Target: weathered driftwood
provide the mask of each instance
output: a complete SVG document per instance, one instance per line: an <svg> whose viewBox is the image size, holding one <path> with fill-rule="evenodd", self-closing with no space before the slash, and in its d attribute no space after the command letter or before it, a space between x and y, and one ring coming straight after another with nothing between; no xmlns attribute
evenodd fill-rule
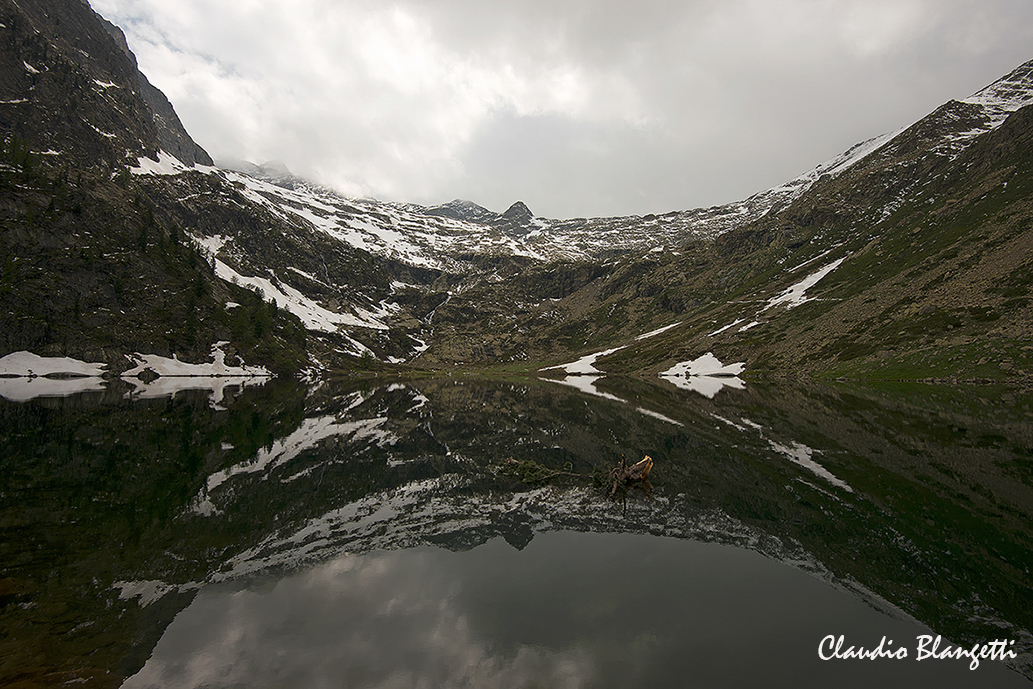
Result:
<svg viewBox="0 0 1033 689"><path fill-rule="evenodd" d="M621 486L634 482L646 482L651 469L653 465L653 460L647 455L643 459L631 466L627 466L623 457L615 468L610 472L609 477L613 481L610 493L611 498L615 496Z"/></svg>

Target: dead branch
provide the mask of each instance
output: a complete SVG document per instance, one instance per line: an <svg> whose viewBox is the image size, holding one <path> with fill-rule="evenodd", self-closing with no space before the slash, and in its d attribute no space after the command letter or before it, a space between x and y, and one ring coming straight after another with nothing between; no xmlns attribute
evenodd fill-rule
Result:
<svg viewBox="0 0 1033 689"><path fill-rule="evenodd" d="M646 482L651 469L653 465L653 460L647 455L643 459L631 466L627 466L623 456L618 464L614 469L610 471L608 478L612 481L612 488L610 492L610 497L613 498L621 487L634 482Z"/></svg>

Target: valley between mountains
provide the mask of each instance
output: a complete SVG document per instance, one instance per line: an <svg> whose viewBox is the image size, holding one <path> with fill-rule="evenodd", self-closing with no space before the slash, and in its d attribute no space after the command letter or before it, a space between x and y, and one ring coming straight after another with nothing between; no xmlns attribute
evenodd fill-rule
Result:
<svg viewBox="0 0 1033 689"><path fill-rule="evenodd" d="M433 207L346 197L292 175L283 165L216 164L189 138L167 100L141 75L120 31L77 0L48 4L2 0L0 116L5 148L0 173L0 356L21 352L105 365L108 375L131 370L143 355L205 365L217 344L228 362L293 376L355 371L493 369L530 373L595 354L596 372L653 376L710 354L725 365L741 362L745 376L1027 382L1033 374L1030 292L1033 275L1033 145L1033 61L972 95L948 102L916 123L863 142L796 179L733 204L637 217L545 219L519 201L500 214L461 199Z"/></svg>

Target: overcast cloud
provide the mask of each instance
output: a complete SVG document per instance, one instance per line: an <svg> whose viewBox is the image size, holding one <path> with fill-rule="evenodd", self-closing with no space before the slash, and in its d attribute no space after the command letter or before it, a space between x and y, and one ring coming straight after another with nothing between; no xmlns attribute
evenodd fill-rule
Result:
<svg viewBox="0 0 1033 689"><path fill-rule="evenodd" d="M963 98L1033 58L1033 4L1026 0L713 0L620 2L613 0L232 0L90 0L94 9L123 29L143 71L171 100L189 132L215 159L282 160L296 174L323 182L348 195L431 204L463 197L500 212L520 198L539 216L557 217L641 214L712 205L740 199L794 177L865 139L910 124L951 98Z"/></svg>

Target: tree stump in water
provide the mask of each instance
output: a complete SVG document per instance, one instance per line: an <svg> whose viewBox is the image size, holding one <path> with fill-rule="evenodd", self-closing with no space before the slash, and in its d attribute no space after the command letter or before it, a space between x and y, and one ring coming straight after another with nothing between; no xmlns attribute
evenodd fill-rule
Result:
<svg viewBox="0 0 1033 689"><path fill-rule="evenodd" d="M647 455L640 461L629 467L623 457L615 468L610 472L609 477L613 482L609 497L613 498L621 486L634 482L647 482L648 476L653 464L653 460Z"/></svg>

